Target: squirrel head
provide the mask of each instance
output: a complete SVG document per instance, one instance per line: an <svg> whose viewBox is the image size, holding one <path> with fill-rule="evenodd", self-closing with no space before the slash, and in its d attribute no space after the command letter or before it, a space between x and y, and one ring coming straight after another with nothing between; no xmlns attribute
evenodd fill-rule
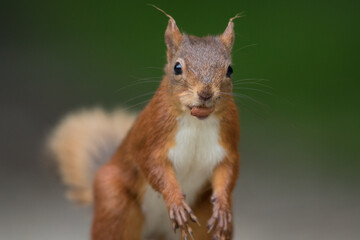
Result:
<svg viewBox="0 0 360 240"><path fill-rule="evenodd" d="M231 76L233 71L231 65L231 52L234 41L234 24L232 20L240 16L231 18L225 30L221 35L215 36L198 37L181 33L174 20L171 16L167 15L170 18L165 33L165 41L167 48L167 64L165 68L165 72L170 82L168 85L173 91L173 95L178 97L182 110L190 109L191 114L200 118L205 118L220 106L220 102L224 102L231 97L232 85Z"/></svg>

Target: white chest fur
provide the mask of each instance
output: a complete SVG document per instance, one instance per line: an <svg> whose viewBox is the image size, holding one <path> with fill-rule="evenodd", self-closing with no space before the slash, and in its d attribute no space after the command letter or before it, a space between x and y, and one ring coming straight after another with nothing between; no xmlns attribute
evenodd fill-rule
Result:
<svg viewBox="0 0 360 240"><path fill-rule="evenodd" d="M219 143L219 120L214 115L204 120L199 120L188 113L178 118L178 129L176 135L176 145L169 150L168 156L174 167L177 179L181 186L182 190L186 195L186 200L190 206L194 203L197 193L210 177L215 166L222 160L226 153ZM152 239L148 236L159 233L164 234L166 238L173 239L174 236L171 227L165 204L160 194L155 192L149 185L144 197L143 210L146 220L144 231L144 239Z"/></svg>

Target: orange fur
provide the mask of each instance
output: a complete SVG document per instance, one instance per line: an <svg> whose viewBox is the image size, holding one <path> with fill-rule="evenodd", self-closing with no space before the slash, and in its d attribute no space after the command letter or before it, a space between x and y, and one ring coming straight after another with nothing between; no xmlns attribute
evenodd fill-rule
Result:
<svg viewBox="0 0 360 240"><path fill-rule="evenodd" d="M176 119L178 115L177 104L172 104L174 100L168 93L168 86L164 80L159 89L149 104L140 115L127 136L109 163L104 169L123 169L118 174L112 174L100 169L95 185L95 194L96 198L95 213L93 224L93 240L104 239L96 236L101 236L101 232L109 232L110 227L114 229L113 235L106 235L106 239L133 239L121 237L125 229L132 229L127 232L138 232L139 224L134 225L130 222L120 221L121 216L133 217L141 222L143 217L140 211L141 198L144 192L144 185L148 183L157 191L161 192L168 206L180 204L183 198L180 186L177 182L174 169L167 157L168 150L175 144L174 139L175 132L177 128ZM237 144L239 136L239 131L237 113L233 100L224 100L222 110L217 113L222 118L221 125L221 144L227 151L228 155L221 164L216 167L213 176L213 185L214 193L226 207L231 207L231 194L235 184L239 165L238 160ZM211 215L211 204L198 204L194 213L201 212L200 219L204 220L203 215L207 217ZM204 234L207 229L202 229L198 234ZM103 212L111 212L107 216ZM210 202L207 198L203 203ZM107 206L107 211L101 206ZM109 192L114 195L108 196ZM212 236L206 233L208 237Z"/></svg>
<svg viewBox="0 0 360 240"><path fill-rule="evenodd" d="M123 127L128 132L117 139L119 146L108 163L102 166L96 174L93 187L94 201L94 215L91 234L93 240L141 240L143 224L152 219L146 219L142 209L146 191L149 185L162 196L166 205L174 228L178 228L183 236L191 234L193 228L196 239L216 239L227 240L232 239L232 226L231 215L232 211L231 196L238 176L239 162L238 143L240 133L237 108L231 95L232 89L231 78L228 74L231 62L231 50L234 39L233 24L231 19L224 33L219 36L209 36L201 38L182 34L171 16L165 34L165 41L168 49L167 54L168 63L165 67L165 75L157 91L149 103L134 122L130 130ZM190 114L192 109L196 112L202 111L194 121L213 117L216 121L208 125L213 129L215 145L221 149L211 155L203 155L214 163L210 177L205 176L208 182L196 189L197 197L195 203L190 206L186 203L186 198L183 194L181 185L177 178L177 173L169 152L177 146L177 134L180 128L179 119ZM86 167L89 156L80 161L70 154L58 158L64 172L71 171L76 172ZM69 180L72 174L64 173L65 179L71 187L80 185L80 190L87 189L90 177L82 170L83 174L75 175L81 180ZM66 150L59 150L63 144L65 137L53 137L52 145L56 152L66 152ZM77 197L86 202L91 202L91 191L86 193L86 197ZM174 67L178 62L181 66L181 74L174 74ZM188 223L187 218L201 222L201 227ZM157 233L153 236L157 239L168 239L161 233ZM207 233L206 224L207 219L210 229L215 226L210 234ZM213 146L207 146L206 151ZM70 132L61 130L57 132Z"/></svg>

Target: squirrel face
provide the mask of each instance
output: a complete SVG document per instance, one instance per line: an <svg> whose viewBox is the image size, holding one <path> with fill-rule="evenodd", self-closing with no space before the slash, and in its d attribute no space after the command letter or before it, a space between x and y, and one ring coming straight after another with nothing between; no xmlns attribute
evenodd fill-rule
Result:
<svg viewBox="0 0 360 240"><path fill-rule="evenodd" d="M174 94L178 97L182 110L190 109L191 114L199 118L205 118L215 111L221 108L222 102L226 101L231 93L232 87L231 75L233 71L231 65L231 51L234 40L233 23L231 18L224 33L219 36L196 37L191 35L181 34L173 19L172 20L171 16L165 34L165 40L167 47L167 57L168 63L165 69L166 74L169 78L170 83L169 86Z"/></svg>

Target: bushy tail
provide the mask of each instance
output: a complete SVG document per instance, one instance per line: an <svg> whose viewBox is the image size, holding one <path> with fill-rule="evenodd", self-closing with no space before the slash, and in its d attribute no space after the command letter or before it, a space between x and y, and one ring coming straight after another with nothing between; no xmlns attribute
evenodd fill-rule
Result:
<svg viewBox="0 0 360 240"><path fill-rule="evenodd" d="M47 147L49 151L54 157L57 163L60 175L67 188L66 194L67 198L80 204L85 205L91 204L93 200L92 193L92 183L94 174L99 167L108 161L131 127L136 117L136 114L129 113L122 110L118 110L111 112L107 112L99 108L88 110L81 110L67 115L52 132L47 142Z"/></svg>

